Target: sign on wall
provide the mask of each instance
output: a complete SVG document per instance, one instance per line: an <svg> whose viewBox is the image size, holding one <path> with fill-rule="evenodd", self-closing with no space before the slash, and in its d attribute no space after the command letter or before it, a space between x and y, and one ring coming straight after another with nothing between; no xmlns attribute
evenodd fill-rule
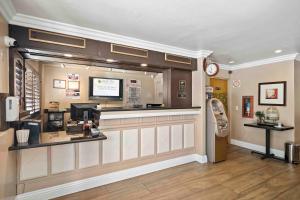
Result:
<svg viewBox="0 0 300 200"><path fill-rule="evenodd" d="M125 87L127 99L127 104L132 105L137 105L141 104L141 86L142 88L141 80L132 79L128 79L127 81L126 79L126 87Z"/></svg>
<svg viewBox="0 0 300 200"><path fill-rule="evenodd" d="M186 98L186 80L179 80L179 84L178 88L179 86L178 91L178 98Z"/></svg>
<svg viewBox="0 0 300 200"><path fill-rule="evenodd" d="M80 99L80 81L79 81L80 79L79 74L77 74L69 73L68 75L67 73L68 88L66 90L66 97L74 99Z"/></svg>

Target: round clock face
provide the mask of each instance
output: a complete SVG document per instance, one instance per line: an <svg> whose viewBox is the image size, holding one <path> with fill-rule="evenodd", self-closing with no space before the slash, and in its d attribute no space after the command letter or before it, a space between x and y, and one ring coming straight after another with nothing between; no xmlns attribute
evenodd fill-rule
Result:
<svg viewBox="0 0 300 200"><path fill-rule="evenodd" d="M209 63L211 64L208 64L206 68L206 72L208 76L213 76L217 74L219 70L219 69L218 65L214 63Z"/></svg>

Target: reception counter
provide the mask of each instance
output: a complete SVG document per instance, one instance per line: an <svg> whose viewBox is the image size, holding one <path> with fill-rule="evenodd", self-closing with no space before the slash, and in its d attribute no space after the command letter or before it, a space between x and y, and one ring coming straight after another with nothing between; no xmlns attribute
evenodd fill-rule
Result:
<svg viewBox="0 0 300 200"><path fill-rule="evenodd" d="M20 197L29 197L52 198L69 193L76 189L78 191L99 186L116 181L174 166L194 161L205 162L205 155L199 155L198 149L202 148L203 136L197 122L201 117L200 106L195 108L173 109L127 110L113 110L101 111L100 122L100 130L108 138L105 140L101 140L82 142L20 150L18 153L18 179L17 190ZM57 192L58 185L63 184L63 190ZM130 170L124 176L121 174L127 170ZM49 191L57 191L54 193Z"/></svg>

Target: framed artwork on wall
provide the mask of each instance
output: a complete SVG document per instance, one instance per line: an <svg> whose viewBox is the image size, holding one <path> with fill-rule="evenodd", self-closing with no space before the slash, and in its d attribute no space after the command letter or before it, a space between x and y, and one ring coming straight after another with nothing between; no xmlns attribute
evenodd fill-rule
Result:
<svg viewBox="0 0 300 200"><path fill-rule="evenodd" d="M68 89L77 90L79 90L80 86L80 82L78 81L68 81Z"/></svg>
<svg viewBox="0 0 300 200"><path fill-rule="evenodd" d="M242 96L242 117L245 118L253 118L254 114L254 107L253 109L254 103L253 103L254 101L254 97L252 96Z"/></svg>
<svg viewBox="0 0 300 200"><path fill-rule="evenodd" d="M64 80L54 79L53 82L53 88L61 89L65 89L66 87L66 81Z"/></svg>
<svg viewBox="0 0 300 200"><path fill-rule="evenodd" d="M286 81L282 81L278 82L273 82L259 83L258 90L259 105L284 106L286 106Z"/></svg>
<svg viewBox="0 0 300 200"><path fill-rule="evenodd" d="M186 98L186 80L179 80L178 91L178 98Z"/></svg>

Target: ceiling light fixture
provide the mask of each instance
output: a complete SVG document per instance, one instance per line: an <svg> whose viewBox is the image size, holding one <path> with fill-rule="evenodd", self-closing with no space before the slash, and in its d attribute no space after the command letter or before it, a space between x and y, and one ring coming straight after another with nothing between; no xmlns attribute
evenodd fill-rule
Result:
<svg viewBox="0 0 300 200"><path fill-rule="evenodd" d="M141 66L143 67L147 67L149 65L145 63L142 63Z"/></svg>
<svg viewBox="0 0 300 200"><path fill-rule="evenodd" d="M69 58L72 57L72 54L64 54L64 56Z"/></svg>
<svg viewBox="0 0 300 200"><path fill-rule="evenodd" d="M282 53L282 50L281 49L278 49L273 52L277 54Z"/></svg>

